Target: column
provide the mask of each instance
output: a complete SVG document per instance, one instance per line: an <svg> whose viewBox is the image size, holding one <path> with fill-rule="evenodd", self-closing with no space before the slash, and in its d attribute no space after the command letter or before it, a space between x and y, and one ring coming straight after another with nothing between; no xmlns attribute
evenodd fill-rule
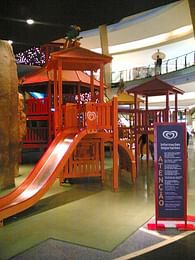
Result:
<svg viewBox="0 0 195 260"><path fill-rule="evenodd" d="M99 26L100 40L101 44L102 54L107 55L109 55L109 49L108 40L107 29L106 25L101 25ZM111 97L112 92L111 91L111 64L109 63L104 66L104 74L105 84L106 84L108 88L107 89L107 93L108 97Z"/></svg>
<svg viewBox="0 0 195 260"><path fill-rule="evenodd" d="M190 10L192 22L193 28L194 33L195 31L195 1L193 0L188 0Z"/></svg>

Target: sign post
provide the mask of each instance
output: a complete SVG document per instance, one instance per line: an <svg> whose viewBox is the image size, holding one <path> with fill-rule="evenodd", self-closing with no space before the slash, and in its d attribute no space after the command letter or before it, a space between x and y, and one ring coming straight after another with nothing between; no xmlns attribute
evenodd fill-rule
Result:
<svg viewBox="0 0 195 260"><path fill-rule="evenodd" d="M186 127L185 123L156 123L154 126L154 130L155 142L154 146L155 152L155 212L155 224L148 224L148 229L161 229L165 228L165 224L159 224L158 221L181 221L184 223L175 225L178 229L182 229L189 230L194 229L194 225L187 225L187 185L186 181L187 169L187 155L186 132Z"/></svg>

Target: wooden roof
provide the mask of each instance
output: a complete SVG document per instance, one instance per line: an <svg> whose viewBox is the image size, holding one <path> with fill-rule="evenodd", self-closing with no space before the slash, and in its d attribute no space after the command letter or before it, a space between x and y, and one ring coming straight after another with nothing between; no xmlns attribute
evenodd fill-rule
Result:
<svg viewBox="0 0 195 260"><path fill-rule="evenodd" d="M144 83L127 90L128 93L132 93L137 94L144 96L156 96L170 94L174 94L178 93L179 94L183 94L184 92L184 91L178 88L163 81L157 77L155 77L155 78Z"/></svg>
<svg viewBox="0 0 195 260"><path fill-rule="evenodd" d="M76 46L76 47L69 48L58 51L51 54L51 57L48 63L48 69L56 68L57 70L58 62L62 61L62 69L65 70L82 70L80 71L89 70L97 71L100 67L102 63L104 65L111 62L112 58L111 56L108 56L97 53L81 47L80 46Z"/></svg>
<svg viewBox="0 0 195 260"><path fill-rule="evenodd" d="M54 81L53 72L54 71L50 71L48 72L46 67L44 67L36 71L21 78L20 81L23 85L34 85L40 83L46 83L51 80L52 81ZM82 83L85 85L90 85L90 76L89 76L85 73L81 71L75 71L65 70L63 71L62 72L62 80L63 82L78 83ZM98 87L100 86L100 82L94 79L94 84L97 88Z"/></svg>
<svg viewBox="0 0 195 260"><path fill-rule="evenodd" d="M126 104L130 105L134 104L134 97L133 95L129 95L128 93L123 92L119 94L117 98L118 102L118 104L123 105L121 104ZM137 99L138 104L140 102L144 102L142 99L138 98Z"/></svg>

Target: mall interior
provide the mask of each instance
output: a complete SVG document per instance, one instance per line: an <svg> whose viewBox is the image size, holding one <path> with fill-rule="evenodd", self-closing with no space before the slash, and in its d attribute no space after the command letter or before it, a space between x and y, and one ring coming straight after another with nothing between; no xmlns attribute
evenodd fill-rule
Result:
<svg viewBox="0 0 195 260"><path fill-rule="evenodd" d="M126 91L134 86L142 83L145 79L155 75L155 61L152 57L158 50L164 54L161 71L162 75L160 77L168 83L182 89L185 93L179 97L179 108L183 111L187 111L187 114L193 116L187 116L188 124L194 127L193 118L194 96L194 79L193 74L194 54L194 47L195 43L193 25L193 6L190 11L189 1L179 1L128 17L124 17L121 21L116 24L108 25L106 29L106 34L104 28L99 28L83 32L81 32L81 46L99 53L101 53L104 45L106 50L105 54L111 55L113 59L110 67L111 75L111 80L108 75L108 82L112 81L112 86L116 87L112 91L112 95L115 95L117 91L117 83L122 79L125 83ZM150 99L150 105L154 107L162 106L164 101L162 97L155 97ZM62 42L63 38L53 42Z"/></svg>
<svg viewBox="0 0 195 260"><path fill-rule="evenodd" d="M184 93L178 95L178 122L185 123L190 134L186 155L187 172L186 181L187 188L186 195L187 220L192 228L180 230L176 228L176 220L164 221L167 228L149 229L148 224L155 223L155 202L156 198L155 189L155 181L156 161L149 158L145 155L138 158L137 167L137 177L134 183L126 170L119 169L119 187L117 192L113 191L112 182L113 166L114 162L112 148L105 146L105 159L104 163L105 175L105 180L103 184L95 178L87 178L64 182L60 186L57 178L52 186L38 202L29 208L5 219L0 229L0 259L34 259L39 260L44 259L97 260L116 259L120 260L131 259L178 259L195 259L195 176L194 172L195 168L195 73L195 0L181 0L123 18L119 22L109 25L102 25L96 28L81 32L81 46L94 52L112 56L112 62L106 65L104 73L107 86L106 97L110 99L117 95L121 82L124 84L124 93L130 93L131 89L152 79L157 78L179 89ZM20 186L39 160L44 150L40 149L35 152L23 152L18 175L15 179L16 187ZM154 109L164 108L166 102L164 96L149 97L148 104L149 108ZM30 66L17 64L18 78L39 69L37 66ZM160 72L156 72L155 66L157 52L163 57ZM3 197L13 191L12 188L0 191L0 204ZM57 44L63 44L64 39L60 38L51 42ZM170 110L174 109L174 99L170 98ZM100 80L101 76L98 70L95 79ZM122 122L126 123L124 117Z"/></svg>

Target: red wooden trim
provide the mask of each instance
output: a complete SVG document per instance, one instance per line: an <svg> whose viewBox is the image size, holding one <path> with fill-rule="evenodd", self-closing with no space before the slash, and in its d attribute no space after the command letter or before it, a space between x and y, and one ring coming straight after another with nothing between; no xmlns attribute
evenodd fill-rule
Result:
<svg viewBox="0 0 195 260"><path fill-rule="evenodd" d="M47 121L49 117L48 115L33 115L35 116L29 115L31 116L27 115L27 121Z"/></svg>

